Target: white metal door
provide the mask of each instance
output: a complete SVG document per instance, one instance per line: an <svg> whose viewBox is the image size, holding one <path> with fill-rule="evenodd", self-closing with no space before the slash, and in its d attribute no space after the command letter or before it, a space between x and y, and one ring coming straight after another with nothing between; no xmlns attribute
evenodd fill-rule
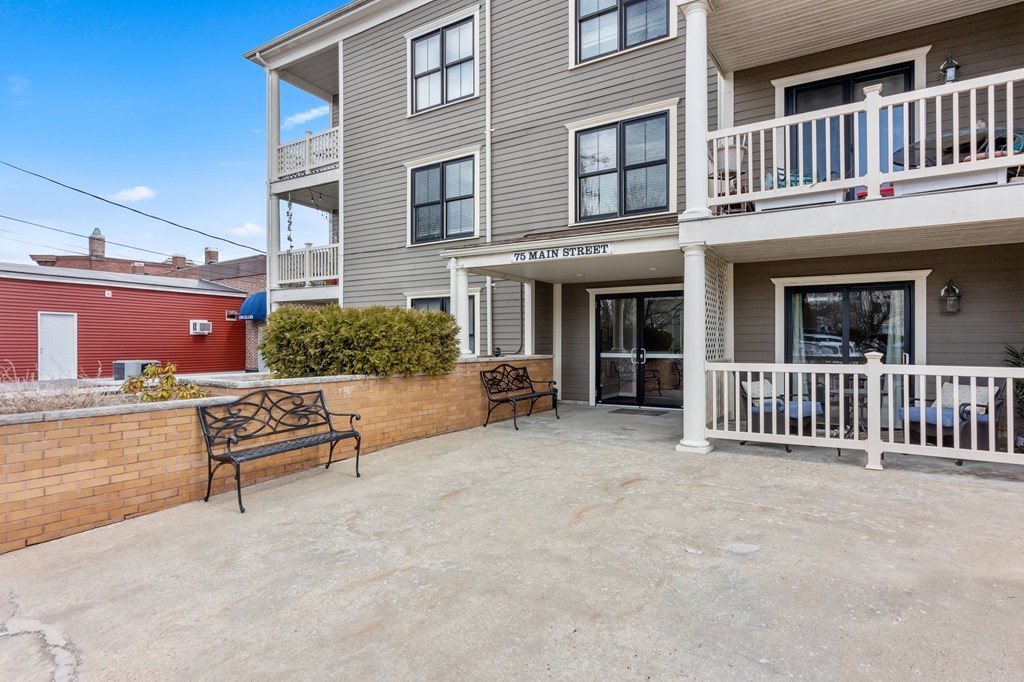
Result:
<svg viewBox="0 0 1024 682"><path fill-rule="evenodd" d="M39 312L38 317L38 380L73 379L78 378L77 345L77 315L73 313L61 313Z"/></svg>

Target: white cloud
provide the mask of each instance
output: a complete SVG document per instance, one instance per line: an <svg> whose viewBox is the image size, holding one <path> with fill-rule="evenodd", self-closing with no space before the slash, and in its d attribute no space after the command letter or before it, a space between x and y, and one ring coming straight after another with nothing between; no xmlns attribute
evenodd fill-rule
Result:
<svg viewBox="0 0 1024 682"><path fill-rule="evenodd" d="M328 115L329 111L329 107L325 105L294 114L286 118L282 125L283 129L289 129L308 122L315 119Z"/></svg>
<svg viewBox="0 0 1024 682"><path fill-rule="evenodd" d="M29 95L31 83L29 79L15 75L6 75L7 86L7 90L10 95L17 97Z"/></svg>
<svg viewBox="0 0 1024 682"><path fill-rule="evenodd" d="M257 235L265 235L265 229L257 224L249 222L245 222L242 226L230 230L231 234L241 237Z"/></svg>
<svg viewBox="0 0 1024 682"><path fill-rule="evenodd" d="M152 198L156 196L156 192L152 189L142 185L120 190L111 197L112 200L120 202L134 202Z"/></svg>

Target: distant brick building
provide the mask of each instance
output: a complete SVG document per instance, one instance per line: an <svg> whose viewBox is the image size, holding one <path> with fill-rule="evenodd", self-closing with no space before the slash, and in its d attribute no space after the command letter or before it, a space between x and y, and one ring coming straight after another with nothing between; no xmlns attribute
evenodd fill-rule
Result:
<svg viewBox="0 0 1024 682"><path fill-rule="evenodd" d="M97 227L90 236L88 254L52 255L29 255L39 265L47 267L69 268L128 274L142 274L164 276L172 275L175 271L197 264L181 255L174 255L167 259L159 262L107 257L105 253L105 238ZM207 249L207 257L212 252L215 263L217 258L217 249Z"/></svg>

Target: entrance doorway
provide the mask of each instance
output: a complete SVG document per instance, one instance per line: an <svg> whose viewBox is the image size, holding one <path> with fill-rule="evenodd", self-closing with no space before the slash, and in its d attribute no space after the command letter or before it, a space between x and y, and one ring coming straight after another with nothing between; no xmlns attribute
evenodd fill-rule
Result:
<svg viewBox="0 0 1024 682"><path fill-rule="evenodd" d="M596 381L598 403L638 406L682 407L683 293L679 291L600 295L596 297L597 344Z"/></svg>
<svg viewBox="0 0 1024 682"><path fill-rule="evenodd" d="M78 379L77 345L77 314L71 313L38 312L38 380Z"/></svg>

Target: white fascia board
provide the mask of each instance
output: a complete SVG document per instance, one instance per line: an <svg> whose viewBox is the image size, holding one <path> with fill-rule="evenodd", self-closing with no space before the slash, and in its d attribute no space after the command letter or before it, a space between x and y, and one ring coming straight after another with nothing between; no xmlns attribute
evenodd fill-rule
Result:
<svg viewBox="0 0 1024 682"><path fill-rule="evenodd" d="M289 64L336 45L340 41L403 15L430 2L432 0L375 0L319 25L312 26L304 33L285 39L278 39L250 54L255 58L255 52L259 52L263 60L273 69L285 68Z"/></svg>
<svg viewBox="0 0 1024 682"><path fill-rule="evenodd" d="M1024 184L1014 183L1006 185L918 195L718 217L684 223L688 242L705 242L708 246L862 233L951 225L1019 220L1024 202Z"/></svg>
<svg viewBox="0 0 1024 682"><path fill-rule="evenodd" d="M644 234L633 233L624 237L621 233L615 235L605 234L579 235L559 240L547 240L540 242L506 244L500 249L484 248L449 252L451 257L455 257L460 267L472 270L477 274L487 274L486 269L493 266L507 267L511 261L511 253L540 249L568 247L607 242L614 242L614 253L610 258L634 254L653 253L679 250L678 230L673 226L655 233L646 230ZM495 274L494 276L509 279L509 275Z"/></svg>
<svg viewBox="0 0 1024 682"><path fill-rule="evenodd" d="M584 245L596 242L620 242L642 240L670 236L677 241L674 246L678 247L678 226L670 225L665 227L625 230L617 232L579 234L562 238L548 238L529 241L489 244L476 247L441 251L440 256L445 259L456 258L461 261L464 257L495 254L504 254L541 248Z"/></svg>

